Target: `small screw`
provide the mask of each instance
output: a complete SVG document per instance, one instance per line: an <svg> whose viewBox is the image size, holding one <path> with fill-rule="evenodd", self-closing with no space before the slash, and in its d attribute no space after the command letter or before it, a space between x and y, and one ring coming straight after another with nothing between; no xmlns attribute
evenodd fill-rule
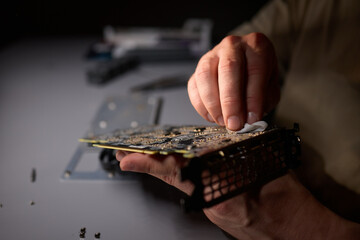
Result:
<svg viewBox="0 0 360 240"><path fill-rule="evenodd" d="M66 170L64 174L65 177L68 178L70 177L71 173L71 171L67 170Z"/></svg>
<svg viewBox="0 0 360 240"><path fill-rule="evenodd" d="M84 239L85 237L85 232L81 232L79 235L80 239Z"/></svg>
<svg viewBox="0 0 360 240"><path fill-rule="evenodd" d="M35 205L35 203L36 202L32 201L30 203L31 206Z"/></svg>
<svg viewBox="0 0 360 240"><path fill-rule="evenodd" d="M84 227L80 229L81 234L82 233L86 233L86 228Z"/></svg>
<svg viewBox="0 0 360 240"><path fill-rule="evenodd" d="M3 206L2 202L1 204L0 202L0 208L4 207Z"/></svg>
<svg viewBox="0 0 360 240"><path fill-rule="evenodd" d="M36 175L36 170L37 169L33 168L31 174L31 182L35 182L36 181L36 177L37 173Z"/></svg>
<svg viewBox="0 0 360 240"><path fill-rule="evenodd" d="M95 232L95 237L96 239L100 239L100 234L101 236L100 232L96 233Z"/></svg>

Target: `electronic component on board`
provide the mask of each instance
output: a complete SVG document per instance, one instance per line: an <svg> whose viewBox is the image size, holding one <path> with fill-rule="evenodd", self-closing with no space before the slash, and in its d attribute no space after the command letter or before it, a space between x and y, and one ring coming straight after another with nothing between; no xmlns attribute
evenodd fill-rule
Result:
<svg viewBox="0 0 360 240"><path fill-rule="evenodd" d="M274 128L268 130L250 133L241 133L229 131L224 127L218 126L144 126L114 131L108 134L99 135L94 137L80 140L101 148L160 155L178 154L184 158L186 165L181 171L182 180L189 180L194 183L195 189L191 196L182 203L186 210L200 209L212 206L254 187L262 185L286 173L288 169L294 168L299 165L298 155L300 154L300 139L296 134L299 125L295 124L294 129Z"/></svg>

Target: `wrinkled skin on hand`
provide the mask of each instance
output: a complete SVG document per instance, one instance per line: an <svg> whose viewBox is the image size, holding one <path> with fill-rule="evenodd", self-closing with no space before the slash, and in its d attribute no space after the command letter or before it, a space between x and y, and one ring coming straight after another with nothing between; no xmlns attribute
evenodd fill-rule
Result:
<svg viewBox="0 0 360 240"><path fill-rule="evenodd" d="M238 239L299 239L297 238L286 238L292 234L281 232L287 229L292 229L291 227L303 214L307 214L308 209L303 210L301 206L308 205L312 207L314 200L309 193L290 173L271 182L260 188L242 194L209 208L204 210L205 215L215 224ZM130 171L150 174L179 189L189 195L191 194L194 188L193 184L187 181L183 182L180 181L180 169L185 165L187 160L179 156L175 155L162 156L118 151L116 157L120 162L120 166L123 171ZM318 211L310 210L310 214L314 214ZM321 228L321 223L316 226ZM308 239L312 239L310 235Z"/></svg>
<svg viewBox="0 0 360 240"><path fill-rule="evenodd" d="M237 36L229 36L225 38L216 46L202 57L199 62L194 73L188 83L188 92L191 103L200 115L207 120L226 127L231 130L240 130L246 122L251 123L261 120L264 114L269 112L274 109L280 98L280 90L278 76L277 61L273 45L267 37L260 33L252 33L243 37Z"/></svg>

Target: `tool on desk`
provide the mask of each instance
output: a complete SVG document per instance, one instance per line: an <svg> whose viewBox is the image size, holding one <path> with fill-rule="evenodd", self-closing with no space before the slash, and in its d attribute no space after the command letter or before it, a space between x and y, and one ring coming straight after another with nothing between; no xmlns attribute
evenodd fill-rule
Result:
<svg viewBox="0 0 360 240"><path fill-rule="evenodd" d="M105 27L102 41L91 45L86 54L86 58L95 64L87 71L87 78L89 83L96 84L103 84L123 73L136 67L140 63L144 62L165 61L173 61L197 59L210 49L210 41L212 25L211 21L207 19L189 19L184 24L182 28L173 28L169 29L155 28L125 28L121 29L110 26Z"/></svg>
<svg viewBox="0 0 360 240"><path fill-rule="evenodd" d="M33 182L33 184L36 180L37 172L36 174L36 170L34 167L31 172L31 182Z"/></svg>
<svg viewBox="0 0 360 240"><path fill-rule="evenodd" d="M152 81L148 83L138 85L132 88L131 89L132 92L146 91L159 90L182 87L186 87L189 77L184 75L176 75L174 76L168 76L159 78Z"/></svg>
<svg viewBox="0 0 360 240"><path fill-rule="evenodd" d="M115 45L105 42L101 41L103 42L97 42L91 45L87 51L86 55L86 59L90 60L94 60L99 61L109 60L113 59L112 53L114 46Z"/></svg>
<svg viewBox="0 0 360 240"><path fill-rule="evenodd" d="M104 32L104 41L112 46L111 52L113 58L125 56L137 56L143 61L169 60L190 59L198 58L210 49L210 41L212 26L211 20L207 19L188 19L184 24L182 28L139 28L118 28L110 26L105 27Z"/></svg>
<svg viewBox="0 0 360 240"><path fill-rule="evenodd" d="M134 56L125 56L120 58L100 61L95 62L93 67L89 68L86 73L87 77L87 81L92 84L96 84L99 85L104 84L115 78L117 76L137 67L140 63L138 58Z"/></svg>

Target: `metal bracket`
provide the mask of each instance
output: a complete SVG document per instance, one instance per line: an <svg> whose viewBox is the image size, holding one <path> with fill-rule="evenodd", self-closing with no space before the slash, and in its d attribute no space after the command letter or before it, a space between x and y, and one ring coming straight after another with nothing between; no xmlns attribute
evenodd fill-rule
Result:
<svg viewBox="0 0 360 240"><path fill-rule="evenodd" d="M102 134L113 131L120 128L136 127L140 125L157 124L162 103L159 97L148 96L143 94L134 94L128 96L110 97L106 99L99 109L92 122L90 128L85 135L87 137L95 135ZM90 146L86 143L79 143L79 144L74 154L65 169L61 177L62 180L115 180L132 179L138 175L134 173L116 172L106 171L100 167L99 156L101 150ZM95 171L84 171L76 169L81 161L91 161L91 164L99 164ZM90 154L90 156L85 159L85 155Z"/></svg>

